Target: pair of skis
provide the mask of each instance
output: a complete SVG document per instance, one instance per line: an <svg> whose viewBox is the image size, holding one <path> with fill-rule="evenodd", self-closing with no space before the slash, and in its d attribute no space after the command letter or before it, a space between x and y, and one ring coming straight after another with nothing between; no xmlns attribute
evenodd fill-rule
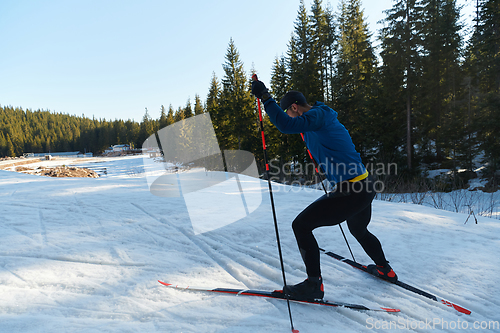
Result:
<svg viewBox="0 0 500 333"><path fill-rule="evenodd" d="M269 291L238 289L218 288L213 289L174 285L161 281L157 281L163 285L172 288L195 291L248 296L261 297L285 300L288 298L281 290ZM332 307L342 307L355 310L374 311L380 311L393 313L401 311L398 309L379 307L370 307L362 305L340 302L336 302L325 300L315 300L313 301L292 299L290 297L289 301L305 304L313 304ZM391 283L404 289L425 297L444 305L464 314L470 315L471 311L453 302L447 300L443 298L407 284L401 281L392 282L385 280L387 283ZM325 254L335 259L367 273L371 275L367 270L366 266L334 253L320 249Z"/></svg>

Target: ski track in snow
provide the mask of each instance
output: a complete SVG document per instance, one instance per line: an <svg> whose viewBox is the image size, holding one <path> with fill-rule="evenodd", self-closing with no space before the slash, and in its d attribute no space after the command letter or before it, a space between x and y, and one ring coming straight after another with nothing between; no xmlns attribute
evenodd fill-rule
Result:
<svg viewBox="0 0 500 333"><path fill-rule="evenodd" d="M43 215L41 210L39 210L39 218L41 234L42 246L42 251L47 246L48 242L47 238L47 234L44 221Z"/></svg>
<svg viewBox="0 0 500 333"><path fill-rule="evenodd" d="M196 237L182 228L178 228L164 218L158 218L150 214L145 210L136 204L132 204L144 213L161 223L166 224L179 231L196 246L203 251L206 255L220 266L234 278L235 280L243 283L243 287L250 289L255 288L255 283L260 278L254 275L258 275L263 276L258 271L258 267L252 263L247 261L243 258L241 258L242 253L237 253L228 246L221 242L214 241L212 237L207 236L203 237ZM268 280L277 280L278 276L273 275L272 277L264 277Z"/></svg>
<svg viewBox="0 0 500 333"><path fill-rule="evenodd" d="M194 235L183 198L158 198L149 193L145 176L132 171L141 169L142 157L101 159L109 174L99 179L52 179L0 170L0 233L0 332L290 332L286 301L218 295L168 289L158 284L157 280L184 285L272 290L282 288L282 277L266 183L262 183L262 205L243 220L206 233ZM379 280L327 256L321 257L326 299L367 305L400 308L402 313L396 314L355 311L347 309L291 304L295 328L303 332L373 332L366 326L369 320L382 322L412 322L439 319L450 322L465 321L471 328L475 321L500 321L499 257L500 231L498 220L478 217L479 224L463 224L467 215L441 211L421 206L376 201L370 230L380 238L387 256L402 281L450 300L472 310L472 316L463 315L438 303ZM287 280L290 285L306 278L302 261L291 228L291 222L300 211L321 195L321 191L304 191L273 183L273 188ZM326 227L314 231L320 246L347 257L351 257L338 227ZM369 260L352 236L346 231L349 242L358 261L367 264ZM432 331L453 332L457 330L439 327ZM429 330L416 327L405 331L424 332ZM394 333L402 329L382 330Z"/></svg>

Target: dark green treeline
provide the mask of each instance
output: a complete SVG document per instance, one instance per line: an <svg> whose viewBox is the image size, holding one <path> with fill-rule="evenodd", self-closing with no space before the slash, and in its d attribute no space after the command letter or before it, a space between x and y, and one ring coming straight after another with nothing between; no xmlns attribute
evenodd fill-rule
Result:
<svg viewBox="0 0 500 333"><path fill-rule="evenodd" d="M433 163L443 167L459 167L471 169L476 157L480 156L492 172L500 167L500 31L500 2L495 0L476 0L476 18L465 27L456 0L393 0L393 7L385 12L384 28L377 32L375 47L359 0L342 0L335 10L320 0L314 0L309 11L302 1L299 7L293 31L284 55L277 57L271 70L272 78L268 85L277 101L290 89L302 91L310 103L324 102L338 112L340 120L350 132L356 146L366 163L398 163L398 170L418 170L421 165ZM174 110L171 105L168 111L162 106L160 119L152 119L147 110L141 122L116 120L108 121L6 107L0 108L0 155L19 155L25 152L72 150L100 152L111 144L130 142L139 148L145 139L156 130L196 114L210 112L221 149L240 149L252 152L260 162L262 153L255 100L250 93L250 77L256 70L246 73L235 44L231 38L223 62L224 75L220 80L213 74L205 104L196 96L193 106L189 100L185 107ZM281 135L265 117L268 153L283 165L292 162L306 162L308 158L299 135Z"/></svg>
<svg viewBox="0 0 500 333"><path fill-rule="evenodd" d="M83 115L79 117L61 113L54 113L42 110L26 110L16 107L6 106L0 107L0 156L20 156L24 153L57 152L70 151L91 152L99 154L112 145L117 144L129 143L136 148L140 148L145 140L156 131L175 122L204 112L204 106L197 94L193 106L188 99L186 106L174 111L171 105L168 110L161 106L159 119L152 119L147 108L141 122L118 120L110 121L103 119L89 119Z"/></svg>

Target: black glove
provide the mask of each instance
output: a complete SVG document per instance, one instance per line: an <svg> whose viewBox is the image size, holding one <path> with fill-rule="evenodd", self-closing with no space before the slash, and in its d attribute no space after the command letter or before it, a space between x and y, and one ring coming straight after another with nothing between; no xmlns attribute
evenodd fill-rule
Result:
<svg viewBox="0 0 500 333"><path fill-rule="evenodd" d="M256 80L255 79L252 83L252 92L255 96L263 101L265 101L271 97L271 96L268 91L268 90L263 82Z"/></svg>

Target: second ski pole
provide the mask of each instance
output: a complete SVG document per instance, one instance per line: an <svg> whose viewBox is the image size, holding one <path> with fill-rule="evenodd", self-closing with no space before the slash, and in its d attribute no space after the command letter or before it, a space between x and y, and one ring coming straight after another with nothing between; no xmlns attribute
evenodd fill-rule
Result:
<svg viewBox="0 0 500 333"><path fill-rule="evenodd" d="M269 167L267 155L267 147L266 147L262 113L260 100L261 99L257 98L259 118L263 149L263 153L266 172L266 177L268 181L269 191L273 217L278 250L281 267L283 282L286 288L286 279L283 259L280 240L275 208L271 182L270 177L269 171ZM293 333L298 333L299 331L294 329L293 321L291 311L290 304L290 300L288 294L285 294L287 302L290 321L291 327ZM256 73L252 77L253 82L258 80Z"/></svg>

